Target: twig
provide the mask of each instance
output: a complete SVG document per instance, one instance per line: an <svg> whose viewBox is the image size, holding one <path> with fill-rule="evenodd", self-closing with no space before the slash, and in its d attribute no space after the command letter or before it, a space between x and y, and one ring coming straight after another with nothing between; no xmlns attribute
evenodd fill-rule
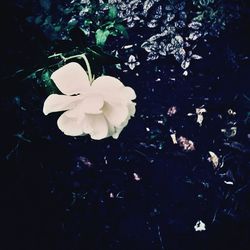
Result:
<svg viewBox="0 0 250 250"><path fill-rule="evenodd" d="M160 230L160 226L158 224L157 228L158 230L158 234L161 245L161 249L164 250L165 250L165 249L162 238Z"/></svg>
<svg viewBox="0 0 250 250"><path fill-rule="evenodd" d="M85 62L87 68L89 80L91 84L93 80L90 64L85 54L84 53L68 57L63 56L63 54L61 53L57 53L59 54L55 54L48 57L49 58L59 57L65 62L69 60L77 58L79 59L83 59Z"/></svg>

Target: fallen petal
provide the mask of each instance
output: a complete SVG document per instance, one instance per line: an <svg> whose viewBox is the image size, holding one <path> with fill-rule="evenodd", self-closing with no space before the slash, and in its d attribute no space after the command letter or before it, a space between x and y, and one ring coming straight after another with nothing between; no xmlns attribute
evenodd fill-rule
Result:
<svg viewBox="0 0 250 250"><path fill-rule="evenodd" d="M211 162L212 162L213 167L216 168L218 167L219 163L219 158L218 157L214 152L210 151L209 152L210 157L207 159Z"/></svg>

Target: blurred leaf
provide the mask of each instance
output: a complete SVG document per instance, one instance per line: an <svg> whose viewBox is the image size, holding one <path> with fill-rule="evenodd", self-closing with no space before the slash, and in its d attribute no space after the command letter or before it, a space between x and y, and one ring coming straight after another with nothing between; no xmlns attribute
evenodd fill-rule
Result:
<svg viewBox="0 0 250 250"><path fill-rule="evenodd" d="M76 27L77 28L73 28L69 31L69 35L72 40L74 44L80 47L85 47L87 44L87 40L88 38L84 31L80 28Z"/></svg>
<svg viewBox="0 0 250 250"><path fill-rule="evenodd" d="M48 70L44 70L42 73L41 77L42 83L45 87L46 91L50 94L55 93L60 93L60 92L56 86L53 82L50 77L51 75L50 71Z"/></svg>
<svg viewBox="0 0 250 250"><path fill-rule="evenodd" d="M69 14L74 10L73 6L72 8L66 8L63 10L64 14L68 15Z"/></svg>
<svg viewBox="0 0 250 250"><path fill-rule="evenodd" d="M111 20L114 20L117 16L118 12L116 7L115 6L111 6L109 9L109 14L108 15Z"/></svg>
<svg viewBox="0 0 250 250"><path fill-rule="evenodd" d="M74 18L72 18L68 23L68 27L69 29L73 28L78 24L78 20Z"/></svg>
<svg viewBox="0 0 250 250"><path fill-rule="evenodd" d="M50 25L52 20L52 17L51 16L47 16L43 24L44 25Z"/></svg>
<svg viewBox="0 0 250 250"><path fill-rule="evenodd" d="M42 16L41 15L36 17L34 22L36 22L34 23L38 25L41 24L43 20L42 21Z"/></svg>
<svg viewBox="0 0 250 250"><path fill-rule="evenodd" d="M125 38L128 38L128 33L124 25L120 24L116 24L118 25L115 25L115 29L121 33Z"/></svg>
<svg viewBox="0 0 250 250"><path fill-rule="evenodd" d="M225 142L224 145L231 148L244 153L248 153L249 155L250 149L250 148L236 141L231 141L233 142Z"/></svg>
<svg viewBox="0 0 250 250"><path fill-rule="evenodd" d="M98 29L96 32L95 36L96 40L96 44L99 46L104 46L107 39L110 34L110 31L108 30L104 30Z"/></svg>
<svg viewBox="0 0 250 250"><path fill-rule="evenodd" d="M92 24L93 23L92 20L88 19L87 18L84 22L84 26L88 26Z"/></svg>
<svg viewBox="0 0 250 250"><path fill-rule="evenodd" d="M45 11L49 11L51 7L51 1L49 0L39 0L39 2L41 6Z"/></svg>
<svg viewBox="0 0 250 250"><path fill-rule="evenodd" d="M237 127L233 126L233 127L221 129L221 131L225 136L229 138L234 137L237 133Z"/></svg>

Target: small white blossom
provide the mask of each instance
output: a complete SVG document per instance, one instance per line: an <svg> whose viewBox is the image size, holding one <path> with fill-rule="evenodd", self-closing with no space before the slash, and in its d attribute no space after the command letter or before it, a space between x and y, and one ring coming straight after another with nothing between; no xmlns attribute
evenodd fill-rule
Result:
<svg viewBox="0 0 250 250"><path fill-rule="evenodd" d="M130 55L128 60L129 61L124 64L127 65L128 65L131 70L134 70L135 67L141 64L140 63L140 62L137 61L135 56L134 55Z"/></svg>
<svg viewBox="0 0 250 250"><path fill-rule="evenodd" d="M194 227L195 231L201 231L199 232L204 231L206 230L206 227L205 223L200 220L198 221L197 222Z"/></svg>

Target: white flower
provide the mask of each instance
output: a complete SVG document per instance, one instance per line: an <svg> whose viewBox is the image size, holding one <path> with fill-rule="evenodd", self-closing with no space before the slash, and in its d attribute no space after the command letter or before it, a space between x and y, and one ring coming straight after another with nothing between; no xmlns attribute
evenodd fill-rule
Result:
<svg viewBox="0 0 250 250"><path fill-rule="evenodd" d="M92 139L99 140L111 136L116 139L117 139L123 128L127 125L129 120L135 113L135 103L131 101L137 97L133 89L129 87L125 87L122 82L115 78L110 76L102 76L97 78L91 84L87 74L80 64L73 62L71 62L57 70L51 75L51 78L55 83L58 88L64 95L52 94L45 100L43 110L44 114L46 115L52 112L66 111L59 118L57 122L59 129L67 135L72 136L77 136L89 134Z"/></svg>

